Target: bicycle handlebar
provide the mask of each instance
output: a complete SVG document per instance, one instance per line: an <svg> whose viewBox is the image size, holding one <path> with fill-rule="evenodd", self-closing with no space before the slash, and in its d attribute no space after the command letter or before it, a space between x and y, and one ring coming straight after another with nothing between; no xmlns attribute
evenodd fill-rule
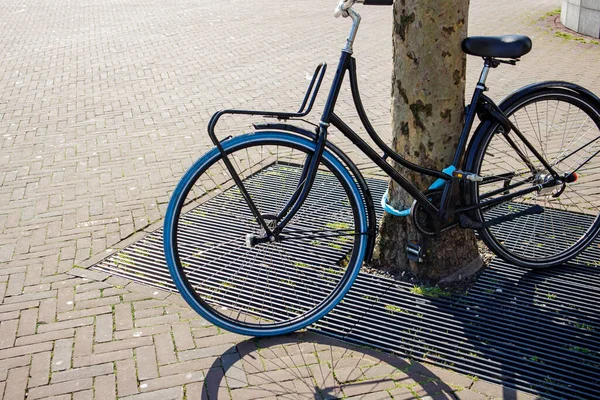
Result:
<svg viewBox="0 0 600 400"><path fill-rule="evenodd" d="M362 3L365 5L371 5L388 6L393 5L393 0L341 0L336 8L334 12L334 17L337 18L340 16L347 17L348 15L347 10L352 7L356 3Z"/></svg>
<svg viewBox="0 0 600 400"><path fill-rule="evenodd" d="M389 6L393 5L393 0L364 0L364 5L372 5Z"/></svg>

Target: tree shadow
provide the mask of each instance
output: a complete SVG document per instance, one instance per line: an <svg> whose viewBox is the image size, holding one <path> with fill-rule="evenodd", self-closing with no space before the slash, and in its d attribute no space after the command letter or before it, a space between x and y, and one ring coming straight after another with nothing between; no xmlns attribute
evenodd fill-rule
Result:
<svg viewBox="0 0 600 400"><path fill-rule="evenodd" d="M336 399L344 397L355 399L412 399L418 397L431 396L437 399L456 399L453 393L464 381L465 377L417 363L372 349L354 345L313 332L301 332L280 337L247 339L228 349L213 363L206 374L204 390L201 396L202 400L229 399L228 388L233 397L246 400L262 398L301 399ZM444 373L444 377L438 376L438 372Z"/></svg>

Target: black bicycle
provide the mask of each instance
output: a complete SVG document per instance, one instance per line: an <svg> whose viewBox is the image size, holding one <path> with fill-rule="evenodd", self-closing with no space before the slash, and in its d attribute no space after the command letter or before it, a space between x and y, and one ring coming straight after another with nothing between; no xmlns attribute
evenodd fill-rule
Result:
<svg viewBox="0 0 600 400"><path fill-rule="evenodd" d="M421 233L430 236L454 226L475 229L493 252L510 263L527 268L542 268L565 263L587 247L600 230L599 205L600 99L584 88L565 82L547 82L526 86L497 104L484 94L488 72L502 64L514 64L531 49L531 41L527 36L469 37L463 43L464 52L484 58L484 67L472 98L452 165L439 172L410 163L384 143L371 126L360 99L352 48L361 17L351 8L358 0L341 0L335 14L352 17L353 26L339 62L322 116L314 132L290 125L289 121L305 117L311 111L327 67L318 65L298 113L264 111L228 110L214 114L207 129L215 147L201 158L187 171L171 197L164 226L165 256L175 284L186 301L208 321L230 331L254 336L279 335L300 329L318 320L339 303L352 285L364 261L371 259L376 233L376 216L369 188L359 169L342 151L327 140L328 129L332 124L415 199L411 210L388 210L412 217ZM334 113L334 107L347 73L356 110L369 136L384 153L383 158ZM256 132L219 141L214 131L217 123L224 115L247 115L277 118L273 123L255 124ZM388 158L405 167L437 179L427 191L420 191L390 165ZM363 0L363 4L392 5L392 0ZM469 141L469 135L476 116L482 121Z"/></svg>

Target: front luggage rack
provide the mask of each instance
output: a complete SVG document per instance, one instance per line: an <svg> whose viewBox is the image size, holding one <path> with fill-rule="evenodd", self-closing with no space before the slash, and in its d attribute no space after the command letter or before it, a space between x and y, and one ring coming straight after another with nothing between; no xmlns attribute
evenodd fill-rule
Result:
<svg viewBox="0 0 600 400"><path fill-rule="evenodd" d="M285 120L297 118L301 118L309 114L314 104L322 83L327 67L327 63L321 63L316 68L313 74L312 78L300 107L298 111L294 113L286 112L265 111L247 110L241 110L231 109L219 111L213 115L208 125L208 132L210 137L214 144L218 146L219 142L214 132L215 127L220 118L224 115L252 115L261 116L267 118L276 118L279 120Z"/></svg>

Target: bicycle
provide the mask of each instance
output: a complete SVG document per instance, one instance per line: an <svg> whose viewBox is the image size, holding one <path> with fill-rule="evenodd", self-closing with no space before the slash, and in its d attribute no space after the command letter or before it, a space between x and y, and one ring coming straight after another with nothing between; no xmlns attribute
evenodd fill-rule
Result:
<svg viewBox="0 0 600 400"><path fill-rule="evenodd" d="M335 16L351 17L353 24L337 68L321 118L314 133L287 123L310 114L327 67L324 63L316 68L298 113L266 111L226 110L214 114L207 129L215 147L193 164L176 187L169 204L164 227L164 247L169 270L180 293L195 311L213 324L236 333L257 336L280 335L306 327L321 318L343 299L355 280L363 262L371 260L377 227L373 200L365 179L350 158L326 139L331 124L415 199L410 210L393 210L383 201L386 211L411 217L423 235L433 235L452 227L474 229L496 255L513 264L527 268L544 268L564 263L586 249L600 229L598 206L585 197L592 193L599 168L595 157L600 151L600 99L584 88L567 82L544 82L523 87L496 105L484 92L489 71L503 64L515 65L533 46L527 36L469 37L461 45L466 53L484 58L484 66L472 98L452 165L440 172L410 163L384 143L371 126L359 94L353 47L361 17L352 7L358 0L341 0ZM333 112L346 73L357 113L370 138L385 153L382 157ZM255 124L255 132L219 140L214 132L218 122L224 115L244 115L276 118L278 122ZM387 159L437 180L425 191L420 191L391 166ZM578 226L563 227L565 213L576 214ZM392 0L363 0L364 5L392 5ZM469 140L476 115L481 122ZM409 248L413 257L421 257L420 248Z"/></svg>

